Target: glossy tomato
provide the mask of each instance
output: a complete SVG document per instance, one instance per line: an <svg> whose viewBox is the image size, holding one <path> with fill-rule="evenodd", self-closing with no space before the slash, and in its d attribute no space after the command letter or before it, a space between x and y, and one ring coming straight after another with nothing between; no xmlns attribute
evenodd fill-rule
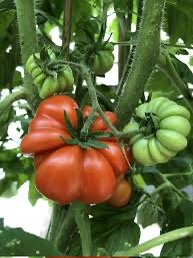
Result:
<svg viewBox="0 0 193 258"><path fill-rule="evenodd" d="M128 171L128 163L118 143L115 138L99 139L98 141L105 143L107 148L97 148L91 147L83 148L78 143L71 145L65 141L73 138L67 127L64 117L64 109L74 129L77 127L77 115L76 110L78 107L75 101L69 96L54 96L43 101L38 108L35 116L30 124L28 134L25 135L21 143L21 151L26 154L34 155L34 163L36 170L35 182L38 190L48 198L61 204L71 203L75 200L80 200L86 203L100 203L109 199L114 191L117 177L124 174ZM94 121L91 127L91 132L106 132L108 129L101 117L97 116ZM116 120L115 114L111 112L106 112L107 118L114 124Z"/></svg>

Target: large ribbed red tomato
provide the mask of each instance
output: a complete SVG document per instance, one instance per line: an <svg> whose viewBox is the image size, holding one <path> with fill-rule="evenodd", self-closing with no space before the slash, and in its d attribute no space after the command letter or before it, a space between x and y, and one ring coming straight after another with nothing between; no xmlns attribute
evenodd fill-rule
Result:
<svg viewBox="0 0 193 258"><path fill-rule="evenodd" d="M77 127L77 117L76 110L78 107L75 101L71 97L59 95L61 96L53 96L43 101L38 108L35 116L30 124L28 134L25 135L21 143L21 151L26 154L31 154L34 158L34 162L36 171L35 182L37 189L48 198L61 204L71 203L75 200L80 200L86 203L100 203L105 201L110 198L115 188L116 181L116 177L126 173L128 170L128 164L118 143L115 139L110 138L100 141L106 144L108 148L99 149L90 147L86 148L82 148L78 145L70 145L65 143L63 139L70 139L71 137L66 125L64 115L65 110L73 128ZM91 127L91 131L97 131L102 132L108 129L101 117L97 116ZM114 125L116 119L115 113L110 112L106 112L107 116Z"/></svg>

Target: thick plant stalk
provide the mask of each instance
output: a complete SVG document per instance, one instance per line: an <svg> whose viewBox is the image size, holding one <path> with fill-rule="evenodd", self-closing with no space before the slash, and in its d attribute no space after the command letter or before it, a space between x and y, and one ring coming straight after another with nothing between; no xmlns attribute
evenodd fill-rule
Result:
<svg viewBox="0 0 193 258"><path fill-rule="evenodd" d="M65 52L67 59L68 59L69 52L69 48L71 36L72 17L72 0L64 0L64 24L63 39L63 43L62 41L63 48Z"/></svg>
<svg viewBox="0 0 193 258"><path fill-rule="evenodd" d="M26 62L30 55L38 51L38 50L36 31L35 15L34 10L34 1L32 0L15 0L16 7L19 32L19 37L21 49L22 61L25 70L25 67ZM25 71L24 82L24 88L26 96L26 98L28 102L34 110L37 104L37 100L35 101L37 91L33 86L33 80L31 76Z"/></svg>
<svg viewBox="0 0 193 258"><path fill-rule="evenodd" d="M136 50L131 68L128 77L125 82L121 96L120 96L118 104L116 108L116 113L118 117L118 121L117 124L119 128L122 128L130 119L137 105L140 98L142 97L144 90L146 84L158 59L160 52L160 32L165 0L145 0L144 5L142 21L141 26L138 37Z"/></svg>
<svg viewBox="0 0 193 258"><path fill-rule="evenodd" d="M114 256L135 256L140 254L150 249L159 245L171 242L177 240L187 237L193 236L193 227L191 226L192 227L187 227L174 230L170 232L164 234L135 247L134 247L127 251L123 251L115 253Z"/></svg>
<svg viewBox="0 0 193 258"><path fill-rule="evenodd" d="M0 115L10 107L12 103L16 101L21 99L25 99L25 93L23 89L20 89L22 90L12 93L8 96L2 101L0 103Z"/></svg>

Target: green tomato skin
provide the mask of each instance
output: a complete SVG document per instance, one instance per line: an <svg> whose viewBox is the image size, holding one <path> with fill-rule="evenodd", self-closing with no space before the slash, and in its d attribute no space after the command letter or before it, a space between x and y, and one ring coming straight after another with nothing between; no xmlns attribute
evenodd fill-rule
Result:
<svg viewBox="0 0 193 258"><path fill-rule="evenodd" d="M67 69L64 70L63 73L66 80L66 86L65 91L71 92L73 88L74 80L73 73L70 67L68 65Z"/></svg>
<svg viewBox="0 0 193 258"><path fill-rule="evenodd" d="M43 73L42 73L34 79L34 84L39 87L41 87L42 86L44 81L46 77L47 76Z"/></svg>
<svg viewBox="0 0 193 258"><path fill-rule="evenodd" d="M164 129L161 129L156 132L156 136L159 141L163 146L172 151L180 151L184 149L187 145L187 141L185 137L181 134L175 131L168 130Z"/></svg>
<svg viewBox="0 0 193 258"><path fill-rule="evenodd" d="M56 80L52 77L48 77L44 82L42 87L41 88L39 92L39 96L43 99L47 98L53 95L53 94L58 92L59 84L58 86L58 81Z"/></svg>
<svg viewBox="0 0 193 258"><path fill-rule="evenodd" d="M160 106L157 110L156 114L159 118L160 117L160 113L164 110L171 108L172 106L175 107L176 107L177 103L176 105L176 102L170 100L165 102L161 105Z"/></svg>
<svg viewBox="0 0 193 258"><path fill-rule="evenodd" d="M137 124L134 120L134 122L131 122L124 127L123 132L124 133L128 135L128 137L132 137L137 134L138 134L139 127L138 122Z"/></svg>
<svg viewBox="0 0 193 258"><path fill-rule="evenodd" d="M178 132L179 133L186 137L187 137L190 131L191 127L189 122L186 118L179 116L171 116L162 120L159 125L161 129L166 129Z"/></svg>
<svg viewBox="0 0 193 258"><path fill-rule="evenodd" d="M160 120L161 120L170 116L181 116L187 119L190 119L190 113L185 107L178 105L172 105L172 106L166 109L160 110L159 115Z"/></svg>
<svg viewBox="0 0 193 258"><path fill-rule="evenodd" d="M31 73L33 78L35 78L42 74L42 71L40 67L37 67L33 69Z"/></svg>
<svg viewBox="0 0 193 258"><path fill-rule="evenodd" d="M177 153L178 152L172 151L163 146L158 140L159 139L156 139L156 143L157 147L161 153L170 159L170 158L174 157Z"/></svg>
<svg viewBox="0 0 193 258"><path fill-rule="evenodd" d="M106 50L107 51L113 52L114 50L114 45L112 43L108 42L102 49Z"/></svg>
<svg viewBox="0 0 193 258"><path fill-rule="evenodd" d="M91 71L92 71L97 75L104 75L106 72L110 71L113 66L114 60L114 56L110 51L100 50L95 56L93 62L91 66Z"/></svg>
<svg viewBox="0 0 193 258"><path fill-rule="evenodd" d="M136 142L144 137L142 133L140 133L134 136L130 139L129 144L131 146L133 146Z"/></svg>
<svg viewBox="0 0 193 258"><path fill-rule="evenodd" d="M152 158L155 163L164 163L168 162L169 158L160 151L156 142L157 142L157 139L154 137L148 140L148 144L149 152Z"/></svg>
<svg viewBox="0 0 193 258"><path fill-rule="evenodd" d="M132 148L132 152L135 159L141 164L145 166L151 166L155 165L156 162L154 161L153 160L150 154L148 146L149 140L144 138L142 138L135 143Z"/></svg>
<svg viewBox="0 0 193 258"><path fill-rule="evenodd" d="M34 68L35 67L39 67L35 62L33 53L28 59L25 66L27 71L30 73L31 73ZM38 53L37 53L34 55L38 58L40 58L40 54Z"/></svg>
<svg viewBox="0 0 193 258"><path fill-rule="evenodd" d="M136 115L143 119L146 117L146 113L150 113L154 114L157 118L157 124L152 122L153 130L149 133L153 135L145 136L142 131L137 122L133 121L126 125L123 131L124 133L128 133L128 137L130 138L129 143L132 147L133 154L136 160L141 164L145 166L150 166L155 164L168 162L168 160L175 156L177 152L183 150L187 145L187 140L186 138L190 132L191 126L189 120L190 116L190 112L184 107L179 105L175 102L168 99L164 97L153 98L149 103L145 103L139 106L136 110Z"/></svg>
<svg viewBox="0 0 193 258"><path fill-rule="evenodd" d="M162 104L163 106L163 103L165 103L169 101L167 98L163 97L157 97L159 98L155 98L151 100L148 104L148 108L147 108L149 112L151 112L155 114L157 114L157 110L159 109Z"/></svg>

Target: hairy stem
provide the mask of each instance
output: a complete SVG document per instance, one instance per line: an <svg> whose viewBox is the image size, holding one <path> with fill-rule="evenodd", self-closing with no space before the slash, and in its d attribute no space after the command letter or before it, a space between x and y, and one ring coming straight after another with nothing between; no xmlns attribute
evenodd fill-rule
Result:
<svg viewBox="0 0 193 258"><path fill-rule="evenodd" d="M25 93L24 89L20 89L22 90L9 94L3 101L0 102L0 114L1 114L7 110L7 108L9 108L12 103L16 101L21 99L25 99L26 95L25 97Z"/></svg>
<svg viewBox="0 0 193 258"><path fill-rule="evenodd" d="M193 228L192 226L190 227L186 227L169 232L162 235L146 242L140 245L134 247L127 251L123 251L115 253L114 256L133 256L141 254L143 252L147 251L152 248L157 246L163 244L177 240L191 236L193 236Z"/></svg>
<svg viewBox="0 0 193 258"><path fill-rule="evenodd" d="M22 59L23 64L25 69L25 65L30 55L38 51L37 39L36 32L36 27L34 9L34 1L32 0L15 0L16 7L19 32L19 37L21 49ZM24 87L26 95L26 98L28 102L32 108L33 109L36 107L37 103L35 100L37 92L37 91L33 86L33 81L32 76L28 74L26 70L25 70L24 83Z"/></svg>
<svg viewBox="0 0 193 258"><path fill-rule="evenodd" d="M129 121L139 100L142 96L144 91L145 86L153 70L159 56L160 52L160 36L161 24L165 1L163 0L145 0L144 3L143 15L142 19L141 28L139 32L136 49L133 62L127 79L124 84L123 90L116 108L116 112L118 117L118 127L121 128Z"/></svg>
<svg viewBox="0 0 193 258"><path fill-rule="evenodd" d="M72 1L70 0L64 0L64 23L63 40L62 44L67 60L68 58L69 52L69 48L71 36L72 17Z"/></svg>
<svg viewBox="0 0 193 258"><path fill-rule="evenodd" d="M93 112L95 111L99 113L108 127L109 127L114 135L118 137L122 135L122 133L117 130L112 124L108 118L106 116L100 106L98 100L95 88L92 81L91 76L89 73L88 69L83 66L82 67L82 71L83 75L88 87L89 94L91 98L92 104ZM86 130L86 128L83 129Z"/></svg>

